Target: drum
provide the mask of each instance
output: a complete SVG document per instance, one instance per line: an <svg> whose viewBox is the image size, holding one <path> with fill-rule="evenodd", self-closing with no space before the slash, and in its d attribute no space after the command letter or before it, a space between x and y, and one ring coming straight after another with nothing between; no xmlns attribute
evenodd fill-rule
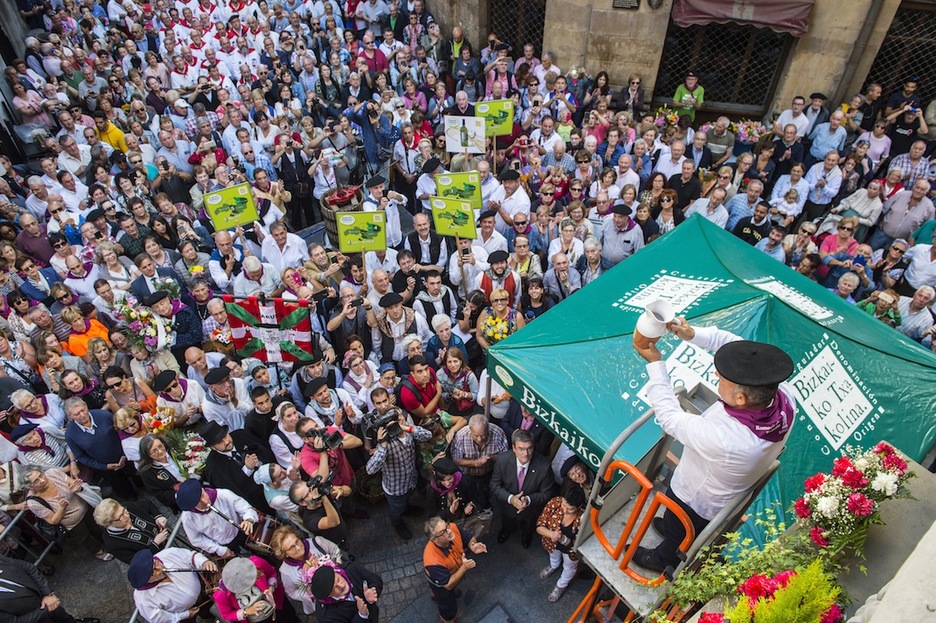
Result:
<svg viewBox="0 0 936 623"><path fill-rule="evenodd" d="M204 587L204 591L207 596L210 596L219 589L221 580L223 567L226 560L222 559L214 561L218 567L218 571L211 571L201 570L198 572Z"/></svg>
<svg viewBox="0 0 936 623"><path fill-rule="evenodd" d="M272 517L260 514L258 521L253 524L253 528L245 546L249 549L263 555L272 555L272 551L271 544L274 531L283 525L280 521Z"/></svg>

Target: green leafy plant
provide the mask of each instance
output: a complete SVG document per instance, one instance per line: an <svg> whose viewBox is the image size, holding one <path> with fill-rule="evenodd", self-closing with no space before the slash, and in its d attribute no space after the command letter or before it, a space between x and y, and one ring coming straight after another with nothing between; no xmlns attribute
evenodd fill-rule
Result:
<svg viewBox="0 0 936 623"><path fill-rule="evenodd" d="M788 574L784 579L785 583L782 587L776 584L756 593L757 597L753 597L751 591L743 592L736 605L726 610L724 614L724 621L732 623L833 623L841 620L841 612L837 604L841 590L833 576L824 570L822 561L817 559L798 572ZM765 588L762 583L758 583L758 588Z"/></svg>

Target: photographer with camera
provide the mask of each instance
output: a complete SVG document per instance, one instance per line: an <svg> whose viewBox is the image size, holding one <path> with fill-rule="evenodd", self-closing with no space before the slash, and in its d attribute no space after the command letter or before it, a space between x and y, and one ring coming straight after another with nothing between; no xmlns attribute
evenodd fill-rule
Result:
<svg viewBox="0 0 936 623"><path fill-rule="evenodd" d="M388 501L391 524L398 535L406 541L414 536L403 521L404 514L421 515L422 509L409 506L409 500L417 484L417 470L416 466L417 442L428 441L433 435L423 427L410 425L403 411L396 407L389 406L389 395L385 389L379 388L373 394L374 400L388 407L385 412L375 411L365 416L367 430L375 432L376 446L369 449L370 457L366 466L367 473L372 475L380 471L382 475L382 488Z"/></svg>
<svg viewBox="0 0 936 623"><path fill-rule="evenodd" d="M324 479L316 474L308 481L299 481L290 486L289 495L290 500L299 507L304 527L314 535L320 535L336 544L343 549L347 549L347 529L333 500L350 493L350 486L336 487L331 481L331 477ZM327 468L327 455L323 452L319 460Z"/></svg>
<svg viewBox="0 0 936 623"><path fill-rule="evenodd" d="M367 519L370 515L363 509L358 509L350 496L354 480L354 472L344 451L360 448L364 445L360 438L332 426L324 427L311 418L302 417L297 424L296 431L304 441L305 445L300 453L300 463L303 470L312 477L331 482L340 495L347 498L342 504L346 514L357 519Z"/></svg>

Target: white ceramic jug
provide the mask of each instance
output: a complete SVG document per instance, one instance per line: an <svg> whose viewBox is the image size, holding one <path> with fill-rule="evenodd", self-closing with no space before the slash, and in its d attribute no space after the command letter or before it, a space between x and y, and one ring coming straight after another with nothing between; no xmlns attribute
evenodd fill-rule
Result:
<svg viewBox="0 0 936 623"><path fill-rule="evenodd" d="M657 299L647 304L644 311L638 319L633 335L634 343L640 348L646 348L664 335L667 330L667 325L675 319L675 313L669 302L661 299Z"/></svg>

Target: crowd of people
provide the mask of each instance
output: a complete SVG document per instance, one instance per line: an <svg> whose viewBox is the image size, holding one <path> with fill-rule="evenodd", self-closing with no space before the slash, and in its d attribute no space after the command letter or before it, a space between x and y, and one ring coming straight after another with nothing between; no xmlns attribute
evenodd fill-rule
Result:
<svg viewBox="0 0 936 623"><path fill-rule="evenodd" d="M539 577L563 570L548 600L557 601L577 573L573 542L594 475L484 370L487 350L697 213L920 343L932 343L936 220L929 185L936 101L923 111L912 77L884 101L880 84L830 110L822 93L795 98L768 135L743 153L726 117L705 124L704 86L691 70L671 99L678 123L658 122L636 73L616 92L607 73L562 72L549 51L513 50L492 32L475 49L457 25L444 34L423 0L387 4L382 0L123 2L17 0L29 31L23 56L6 69L16 113L44 150L35 170L0 154L0 480L0 524L23 508L32 512L22 538L54 541L83 525L102 559L127 562L136 605L151 623L207 615L197 570L216 576L212 603L225 621L290 620L317 610L321 621L377 620L382 579L352 561L346 521L369 521L361 496L368 488L387 499L390 530L408 541L414 516L427 541L423 564L442 621L457 614L456 587L488 547L480 540L489 529L502 544L516 531L526 549L537 535L549 558ZM309 300L314 336L310 361L278 366L238 356L223 294ZM364 210L386 212L388 249L349 257L297 235L320 220L329 192L360 184ZM481 175L477 238L455 240L434 231L428 208L439 174L473 170ZM516 103L513 135L490 140L482 156L446 153L442 119L474 115L476 103L502 99ZM259 209L256 223L216 232L205 206L205 194L247 183ZM198 481L174 437L153 430L152 413L168 416L175 431L199 433L208 449ZM280 522L266 553L251 549L249 535L270 516ZM65 612L39 589L35 602L53 619ZM185 537L167 548L169 530L178 517ZM0 553L21 558L24 550L13 540ZM402 228L402 212L412 213L413 232Z"/></svg>

